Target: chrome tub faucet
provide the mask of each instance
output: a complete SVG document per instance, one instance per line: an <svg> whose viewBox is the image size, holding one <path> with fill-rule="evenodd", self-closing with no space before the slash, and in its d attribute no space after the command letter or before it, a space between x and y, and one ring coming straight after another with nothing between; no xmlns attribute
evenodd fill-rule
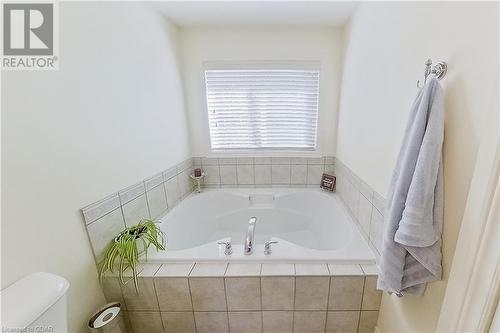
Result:
<svg viewBox="0 0 500 333"><path fill-rule="evenodd" d="M279 243L278 241L274 241L270 240L271 241L266 241L264 245L264 253L265 255L269 255L273 253L272 252L271 245Z"/></svg>
<svg viewBox="0 0 500 333"><path fill-rule="evenodd" d="M228 256L232 254L232 248L231 241L220 241L216 244L223 245L224 245L224 253L227 257Z"/></svg>
<svg viewBox="0 0 500 333"><path fill-rule="evenodd" d="M245 240L244 253L245 255L249 255L252 254L253 250L254 238L255 227L257 219L256 217L250 217L248 228Z"/></svg>

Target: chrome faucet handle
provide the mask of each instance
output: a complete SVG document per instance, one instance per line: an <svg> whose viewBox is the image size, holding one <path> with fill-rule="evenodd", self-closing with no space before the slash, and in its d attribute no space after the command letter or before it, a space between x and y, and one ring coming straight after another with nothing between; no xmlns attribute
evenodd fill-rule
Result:
<svg viewBox="0 0 500 333"><path fill-rule="evenodd" d="M224 254L227 255L231 255L232 253L232 246L230 241L219 241L217 244L226 246L225 247Z"/></svg>
<svg viewBox="0 0 500 333"><path fill-rule="evenodd" d="M266 241L264 244L264 254L267 255L271 254L272 252L271 246L272 244L276 244L280 242L277 241Z"/></svg>
<svg viewBox="0 0 500 333"><path fill-rule="evenodd" d="M250 255L253 253L254 239L255 228L257 219L256 217L251 217L248 224L248 227L245 239L244 250L244 255Z"/></svg>

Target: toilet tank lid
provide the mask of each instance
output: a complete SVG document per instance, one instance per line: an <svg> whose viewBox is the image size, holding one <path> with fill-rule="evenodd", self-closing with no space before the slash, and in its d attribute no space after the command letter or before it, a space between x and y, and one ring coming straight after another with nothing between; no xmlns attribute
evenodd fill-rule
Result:
<svg viewBox="0 0 500 333"><path fill-rule="evenodd" d="M0 291L0 298L2 303L1 316L2 322L1 327L24 328L33 322L60 299L65 294L69 287L69 282L64 278L50 273L42 272L36 272L25 277L6 288Z"/></svg>

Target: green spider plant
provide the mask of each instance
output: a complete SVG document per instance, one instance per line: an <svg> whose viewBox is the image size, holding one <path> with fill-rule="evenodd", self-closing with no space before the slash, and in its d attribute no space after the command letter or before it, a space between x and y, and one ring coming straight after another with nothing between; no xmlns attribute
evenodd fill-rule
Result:
<svg viewBox="0 0 500 333"><path fill-rule="evenodd" d="M117 269L121 284L125 284L132 279L125 280L125 272L131 271L136 291L139 293L137 276L138 276L137 268L140 256L145 255L147 260L147 251L150 245L155 246L156 250L165 250L166 244L165 235L158 225L154 220L144 219L139 223L124 230L117 235L107 249L103 260L101 266L99 274L101 282L104 275L109 270L112 274ZM139 251L138 244L142 245L142 249Z"/></svg>

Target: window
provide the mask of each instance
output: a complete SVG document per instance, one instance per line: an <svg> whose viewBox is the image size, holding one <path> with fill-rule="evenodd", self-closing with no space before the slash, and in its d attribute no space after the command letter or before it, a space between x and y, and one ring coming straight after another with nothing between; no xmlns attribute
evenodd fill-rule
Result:
<svg viewBox="0 0 500 333"><path fill-rule="evenodd" d="M209 116L210 137L212 150L316 150L319 95L319 70L302 69L211 69L205 71L207 105Z"/></svg>

